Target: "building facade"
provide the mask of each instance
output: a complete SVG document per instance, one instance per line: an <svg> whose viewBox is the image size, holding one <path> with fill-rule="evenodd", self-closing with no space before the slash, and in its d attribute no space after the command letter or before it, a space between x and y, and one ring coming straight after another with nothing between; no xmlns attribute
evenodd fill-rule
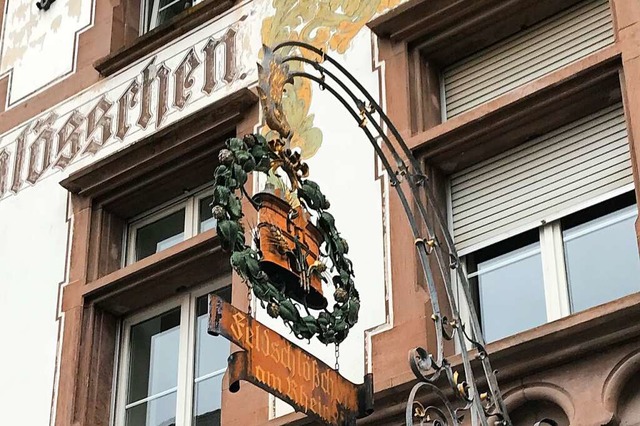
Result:
<svg viewBox="0 0 640 426"><path fill-rule="evenodd" d="M221 337L207 336L207 295L215 293L302 346L356 384L373 372L376 410L358 424L404 424L406 400L415 380L406 356L415 346L434 347L435 338L429 295L419 268L412 234L396 192L357 125L328 92L298 79L287 91L283 106L295 135L290 144L299 149L330 201L337 223L349 244L362 304L359 323L339 348L297 341L256 302L241 279L230 270L229 255L221 248L211 210L213 171L226 138L254 133L270 135L261 115L256 88L262 47L297 39L322 49L343 64L385 109L420 162L440 201L427 207L445 216L474 300L455 294L460 306L475 305L513 425L529 425L547 418L561 425L640 425L640 278L638 200L640 196L640 95L640 3L634 0L325 1L243 0L6 0L0 1L0 325L6 345L0 370L0 410L7 425L274 425L311 423L303 414L246 382L236 394L228 390L227 356L237 349ZM460 369L460 348L451 343L446 349L454 368ZM246 225L255 226L256 216L245 201ZM265 182L255 176L248 190L258 191ZM460 320L464 323L470 312L463 307Z"/></svg>

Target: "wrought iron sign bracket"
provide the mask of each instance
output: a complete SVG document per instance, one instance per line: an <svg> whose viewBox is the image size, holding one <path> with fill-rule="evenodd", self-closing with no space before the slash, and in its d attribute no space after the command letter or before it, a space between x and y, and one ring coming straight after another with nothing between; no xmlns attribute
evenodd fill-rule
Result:
<svg viewBox="0 0 640 426"><path fill-rule="evenodd" d="M410 367L419 381L411 391L406 408L406 424L452 426L461 424L463 415L474 416L482 426L494 425L511 426L511 422L486 350L486 346L472 300L467 279L463 271L445 218L438 210L428 211L426 206L435 204L435 192L417 160L383 109L359 81L334 59L322 50L303 42L289 41L270 48L265 45L263 60L259 65L259 93L266 124L286 141L291 140L292 134L282 103L284 86L299 78L314 82L341 103L367 137L387 174L390 186L397 192L411 228L430 298L437 343L431 352L418 347L409 353ZM444 340L455 340L461 351L462 365L454 370L444 353ZM451 274L452 270L456 275L469 315L468 321L463 322ZM434 274L444 283L445 295L439 295L435 285ZM471 362L476 362L482 367L481 380L476 380ZM435 403L422 405L423 398L418 393L426 391ZM451 318L443 314L439 300L446 300ZM478 382L486 383L486 392L480 392Z"/></svg>
<svg viewBox="0 0 640 426"><path fill-rule="evenodd" d="M42 10L47 11L56 0L44 0L36 2L36 5L39 10Z"/></svg>

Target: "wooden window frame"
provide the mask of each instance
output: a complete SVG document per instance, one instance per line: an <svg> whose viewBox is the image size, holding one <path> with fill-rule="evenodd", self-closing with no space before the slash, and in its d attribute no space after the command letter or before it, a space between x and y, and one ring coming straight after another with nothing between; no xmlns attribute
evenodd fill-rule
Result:
<svg viewBox="0 0 640 426"><path fill-rule="evenodd" d="M211 179L217 160L217 153L226 137L251 133L258 120L257 97L250 89L242 89L145 139L72 174L61 183L70 193L72 229L69 280L62 293L62 309L64 318L56 414L56 424L89 424L97 426L108 426L112 412L111 404L119 324L123 317L193 288L209 280L230 275L228 255L222 252L215 230L209 230L130 265L122 266L127 219L181 194L185 187L194 189Z"/></svg>
<svg viewBox="0 0 640 426"><path fill-rule="evenodd" d="M189 192L185 195L181 196L151 210L130 219L127 223L125 234L125 248L123 258L123 267L139 261L135 257L137 231L141 228L165 217L182 209L185 209L185 218L183 232L183 241L193 237L205 231L200 231L200 222L199 205L200 201L212 195L213 193L212 183L210 182Z"/></svg>
<svg viewBox="0 0 640 426"><path fill-rule="evenodd" d="M118 341L119 347L117 358L118 364L115 388L117 389L114 401L112 425L117 426L124 426L126 414L126 393L128 389L128 381L130 354L130 330L132 326L180 306L180 338L178 374L176 389L176 423L192 425L194 394L193 386L195 381L195 353L197 329L196 305L198 298L223 289L231 284L231 275L220 277L187 292L170 298L156 305L122 319L121 337ZM217 371L215 375L222 373Z"/></svg>

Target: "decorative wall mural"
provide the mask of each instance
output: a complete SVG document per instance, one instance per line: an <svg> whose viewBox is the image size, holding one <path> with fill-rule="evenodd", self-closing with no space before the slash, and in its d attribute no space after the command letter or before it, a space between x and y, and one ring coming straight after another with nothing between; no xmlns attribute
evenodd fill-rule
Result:
<svg viewBox="0 0 640 426"><path fill-rule="evenodd" d="M318 48L343 54L347 52L353 39L372 17L402 3L402 0L326 0L318 2L311 2L300 0L273 0L272 6L275 10L275 14L264 19L261 32L263 45L273 46L286 41L304 41ZM303 159L311 158L321 146L323 137L321 130L314 126L314 115L309 113L312 96L312 85L307 81L298 78L293 85L293 90L288 90L283 99L283 106L293 133L291 148L300 147ZM300 52L310 59L322 59L307 52ZM292 64L292 68L302 66ZM267 134L268 138L274 136Z"/></svg>

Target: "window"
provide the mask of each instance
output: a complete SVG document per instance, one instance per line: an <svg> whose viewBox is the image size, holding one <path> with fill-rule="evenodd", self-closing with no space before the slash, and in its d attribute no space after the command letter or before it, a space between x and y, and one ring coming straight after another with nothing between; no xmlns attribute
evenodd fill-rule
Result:
<svg viewBox="0 0 640 426"><path fill-rule="evenodd" d="M511 36L473 54L451 65L444 69L441 82L443 94L443 114L449 119L547 74L557 70L598 50L614 42L612 18L608 0L587 0L579 3Z"/></svg>
<svg viewBox="0 0 640 426"><path fill-rule="evenodd" d="M197 4L203 0L144 0L143 14L142 16L143 22L140 28L143 28L143 32L149 31L167 22L177 15L181 13L186 9Z"/></svg>
<svg viewBox="0 0 640 426"><path fill-rule="evenodd" d="M479 308L480 321L487 341L494 341L579 311L640 291L640 262L634 227L637 211L633 194L628 193L544 225L534 230L513 237L467 255L465 259L473 295Z"/></svg>
<svg viewBox="0 0 640 426"><path fill-rule="evenodd" d="M161 305L130 317L124 320L118 383L116 426L167 426L179 424L193 426L211 426L220 424L222 380L230 350L230 343L223 338L211 336L207 334L209 288L186 294ZM230 286L213 292L230 301Z"/></svg>
<svg viewBox="0 0 640 426"><path fill-rule="evenodd" d="M210 205L212 201L211 187L166 204L150 212L144 213L130 222L128 229L127 263L130 264L173 246L197 234L215 228L216 222L212 215Z"/></svg>
<svg viewBox="0 0 640 426"><path fill-rule="evenodd" d="M629 206L620 210L576 224L570 216L563 224L563 241L568 287L572 312L580 311L635 292L640 291L640 265L634 227L637 211L636 206Z"/></svg>
<svg viewBox="0 0 640 426"><path fill-rule="evenodd" d="M546 322L547 318L543 280L543 273L540 242L536 232L529 232L516 241L512 240L493 246L474 255L468 256L469 270L468 278L475 281L476 296L481 307L480 313L486 341L493 341ZM511 303L518 300L527 300L526 304ZM510 317L510 321L503 320Z"/></svg>

